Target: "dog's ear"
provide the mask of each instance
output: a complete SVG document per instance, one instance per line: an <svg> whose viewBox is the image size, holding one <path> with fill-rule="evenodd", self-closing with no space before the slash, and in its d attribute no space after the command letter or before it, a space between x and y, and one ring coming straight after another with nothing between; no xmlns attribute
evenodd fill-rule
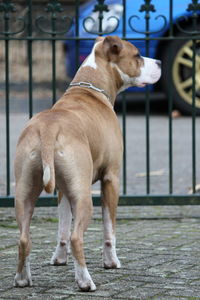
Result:
<svg viewBox="0 0 200 300"><path fill-rule="evenodd" d="M113 55L119 55L123 47L122 40L117 36L108 36L104 39L103 44L104 53L108 56L109 60Z"/></svg>

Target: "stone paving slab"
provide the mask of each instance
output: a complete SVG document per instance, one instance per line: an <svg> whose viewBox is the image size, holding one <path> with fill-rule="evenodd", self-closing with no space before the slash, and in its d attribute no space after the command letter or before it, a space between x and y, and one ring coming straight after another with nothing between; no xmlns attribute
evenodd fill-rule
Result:
<svg viewBox="0 0 200 300"><path fill-rule="evenodd" d="M150 207L119 207L117 225L117 251L123 267L118 270L106 270L102 268L102 233L101 210L98 206L94 210L94 217L85 236L85 252L89 270L97 287L97 291L93 293L87 293L79 292L74 280L74 270L72 258L67 266L50 266L49 261L56 245L57 215L55 208L36 208L31 227L33 245L31 257L31 263L33 287L23 288L13 288L13 282L17 261L17 242L19 233L14 216L14 208L0 208L0 299L31 299L36 300L57 299L84 300L92 299L96 300L111 299L123 300L128 299L148 299L165 300L186 299L191 300L200 298L200 206L190 206L180 207L176 206Z"/></svg>

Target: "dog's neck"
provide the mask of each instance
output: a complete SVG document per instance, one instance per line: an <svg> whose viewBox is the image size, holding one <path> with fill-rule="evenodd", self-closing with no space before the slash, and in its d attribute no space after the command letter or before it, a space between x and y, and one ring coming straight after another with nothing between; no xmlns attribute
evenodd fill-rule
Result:
<svg viewBox="0 0 200 300"><path fill-rule="evenodd" d="M116 69L112 67L112 65L99 58L99 59L95 61L95 64L90 61L87 64L87 59L82 65L77 72L72 82L73 83L82 82L86 82L91 84L95 87L99 89L104 90L106 95L108 95L107 99L110 99L107 101L110 101L113 106L118 92L122 84L122 81Z"/></svg>

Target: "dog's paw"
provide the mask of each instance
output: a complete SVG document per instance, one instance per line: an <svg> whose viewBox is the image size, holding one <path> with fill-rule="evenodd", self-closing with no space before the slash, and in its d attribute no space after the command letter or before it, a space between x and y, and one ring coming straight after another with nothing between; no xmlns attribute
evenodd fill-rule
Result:
<svg viewBox="0 0 200 300"><path fill-rule="evenodd" d="M56 251L54 254L53 252L53 255L50 261L50 264L55 266L59 266L66 265L68 262L68 257L65 255L61 256L63 257L57 255Z"/></svg>
<svg viewBox="0 0 200 300"><path fill-rule="evenodd" d="M62 266L67 265L68 261L67 259L61 259L53 255L50 261L50 264L54 266Z"/></svg>
<svg viewBox="0 0 200 300"><path fill-rule="evenodd" d="M117 256L116 252L115 247L105 247L103 253L103 265L105 269L117 269L121 268L121 264Z"/></svg>
<svg viewBox="0 0 200 300"><path fill-rule="evenodd" d="M67 244L60 244L58 245L57 246L55 252L54 252L50 261L50 264L53 265L57 266L66 265L68 262L69 250L66 245Z"/></svg>
<svg viewBox="0 0 200 300"><path fill-rule="evenodd" d="M80 266L75 259L75 280L77 283L81 291L87 292L91 291L95 291L96 289L96 287L90 275L86 266L84 267Z"/></svg>
<svg viewBox="0 0 200 300"><path fill-rule="evenodd" d="M93 279L89 279L85 280L76 280L76 281L78 285L80 290L84 292L91 292L96 290L96 287L93 281L91 280Z"/></svg>
<svg viewBox="0 0 200 300"><path fill-rule="evenodd" d="M103 264L104 268L107 269L117 269L121 268L121 264L119 260L117 259L118 260L113 261L115 260L111 261L104 261Z"/></svg>
<svg viewBox="0 0 200 300"><path fill-rule="evenodd" d="M30 286L34 285L32 283L31 275L29 278L28 276L23 274L24 273L18 273L15 275L14 282L14 286L17 287L23 287Z"/></svg>

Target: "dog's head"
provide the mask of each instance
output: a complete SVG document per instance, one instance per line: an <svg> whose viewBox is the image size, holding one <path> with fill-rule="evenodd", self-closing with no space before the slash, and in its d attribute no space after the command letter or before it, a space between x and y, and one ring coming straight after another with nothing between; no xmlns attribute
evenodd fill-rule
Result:
<svg viewBox="0 0 200 300"><path fill-rule="evenodd" d="M120 92L125 89L131 86L143 87L148 84L152 84L156 83L159 79L161 75L161 61L154 59L143 57L141 56L139 51L134 45L129 42L121 40L118 36L108 36L104 38L100 37L99 39L98 37L96 42L100 42L98 49L103 52L103 54L106 58L111 67L115 69L119 74L122 81L122 85L118 92Z"/></svg>

